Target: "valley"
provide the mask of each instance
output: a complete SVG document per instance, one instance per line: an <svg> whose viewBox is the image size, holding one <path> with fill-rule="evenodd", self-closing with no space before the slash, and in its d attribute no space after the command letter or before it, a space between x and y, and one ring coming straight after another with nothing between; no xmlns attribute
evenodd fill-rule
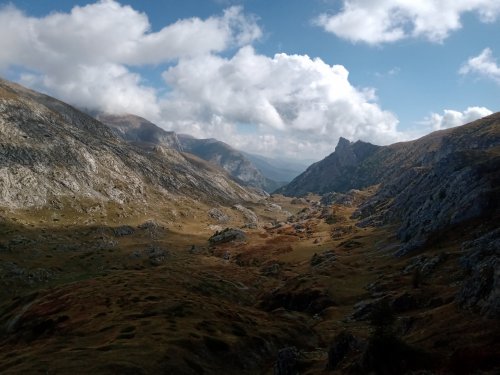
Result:
<svg viewBox="0 0 500 375"><path fill-rule="evenodd" d="M466 373L481 366L484 371L493 370L498 363L497 321L460 308L455 301L464 273L457 265L463 253L460 245L464 237L451 230L417 253L396 258L393 254L398 242L390 228L358 228L351 217L355 207L338 204L323 207L315 196L300 200L274 196L248 207L258 214L259 224L255 229L243 229L244 239L210 244L209 239L217 229L243 227L246 219L237 209L221 208L229 218L223 225L208 215L209 207L190 207L175 219L162 214L163 209L117 219L111 206L90 225L74 225L71 212L61 208L58 221L49 222L40 211L35 221L32 212L10 217L3 211L1 225L2 287L0 323L2 327L0 371L4 373L144 373L208 374L213 373L273 373L278 351L295 346L297 353L294 365L305 374L326 373L332 343L340 332L349 331L357 343L339 362L336 371L364 373L361 357L373 332L369 315L378 301L387 300L395 313L394 331L404 342L426 353L430 358L418 366L439 372ZM422 269L416 286L415 270Z"/></svg>
<svg viewBox="0 0 500 375"><path fill-rule="evenodd" d="M433 133L417 140L382 147L341 138L334 152L270 195L257 186L243 185L221 165L185 151L174 133L165 132L143 119L128 116L121 128L130 139L72 106L7 81L0 81L0 372L4 374L328 374L496 374L500 368L499 357L500 270L499 253L500 114L494 114L460 127ZM149 139L137 138L137 127L145 126Z"/></svg>

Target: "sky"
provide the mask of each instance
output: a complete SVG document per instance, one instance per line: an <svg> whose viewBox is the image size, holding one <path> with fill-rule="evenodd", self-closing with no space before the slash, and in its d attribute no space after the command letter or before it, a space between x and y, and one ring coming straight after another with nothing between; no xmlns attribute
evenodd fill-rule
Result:
<svg viewBox="0 0 500 375"><path fill-rule="evenodd" d="M432 131L461 125L500 110L500 0L204 0L126 1L24 0L5 2L0 1L0 76L56 97L78 107L113 113L132 113L142 116L165 129L204 138L217 138L241 150L267 156L295 159L319 160L332 152L341 136L353 141L361 140L383 145L416 138Z"/></svg>

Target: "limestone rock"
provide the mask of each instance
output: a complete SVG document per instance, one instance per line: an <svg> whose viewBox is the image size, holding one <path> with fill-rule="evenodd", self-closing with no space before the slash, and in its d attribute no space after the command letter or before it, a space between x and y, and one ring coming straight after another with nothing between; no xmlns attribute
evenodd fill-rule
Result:
<svg viewBox="0 0 500 375"><path fill-rule="evenodd" d="M461 248L467 253L459 260L466 273L466 277L456 297L456 301L461 307L476 310L487 317L494 318L500 318L500 228L485 234L476 240L465 242Z"/></svg>
<svg viewBox="0 0 500 375"><path fill-rule="evenodd" d="M220 232L217 232L212 236L208 240L210 244L214 245L233 241L242 241L246 240L246 236L244 232L242 230L231 228L227 228Z"/></svg>

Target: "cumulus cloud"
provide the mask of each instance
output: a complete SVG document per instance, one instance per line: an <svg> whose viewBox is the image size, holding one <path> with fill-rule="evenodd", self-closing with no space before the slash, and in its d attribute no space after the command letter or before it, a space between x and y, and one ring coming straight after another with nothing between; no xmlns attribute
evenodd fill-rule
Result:
<svg viewBox="0 0 500 375"><path fill-rule="evenodd" d="M340 136L385 144L401 139L401 134L397 130L398 121L395 115L379 107L374 89L354 87L350 82L347 69L340 65L329 65L320 59L302 55L277 54L271 57L258 54L250 44L263 34L255 18L244 13L241 7L229 7L222 14L205 19L193 18L180 20L154 32L146 15L113 0L103 0L83 7L76 6L68 13L54 13L42 18L29 17L13 6L0 8L0 70L15 67L21 72L19 82L53 95L78 106L114 113L136 113L166 128L200 137L215 137L247 151L301 157L321 157L331 152ZM170 67L163 74L164 88L154 89L140 74L150 65L168 63Z"/></svg>
<svg viewBox="0 0 500 375"><path fill-rule="evenodd" d="M147 15L112 0L103 0L84 6L75 6L70 13L54 13L42 18L28 17L12 5L0 9L0 70L13 66L20 66L29 70L30 74L24 76L24 82L80 105L102 108L106 110L121 111L125 108L142 115L148 115L156 104L155 92L152 88L146 87L139 75L130 71L131 67L162 63L178 59L224 51L231 47L236 47L247 44L260 37L261 31L254 18L243 15L241 6L228 8L222 15L205 19L193 18L180 20L157 31L152 31Z"/></svg>
<svg viewBox="0 0 500 375"><path fill-rule="evenodd" d="M486 48L477 56L469 58L467 62L460 67L459 73L463 75L470 74L474 74L480 76L485 77L494 81L500 85L500 67L493 56L491 48Z"/></svg>
<svg viewBox="0 0 500 375"><path fill-rule="evenodd" d="M404 0L385 0L381 1L361 0L343 0L343 7L337 14L322 14L314 21L318 25L323 27L325 31L333 33L339 37L355 42L362 42L370 44L388 43L411 37L422 37L434 42L441 42L448 37L450 33L461 28L461 17L463 13L473 12L477 14L482 22L494 22L500 13L500 0L457 0L453 1L431 0L408 1Z"/></svg>
<svg viewBox="0 0 500 375"><path fill-rule="evenodd" d="M321 145L331 150L339 136L355 139L363 139L385 144L395 141L400 135L396 129L398 121L392 113L382 110L375 101L374 90L356 88L349 82L347 69L340 65L328 65L319 58L313 59L305 55L276 54L273 58L257 54L251 46L241 48L231 59L213 55L180 60L178 64L167 70L163 75L172 92L163 104L163 108L170 117L173 126L183 122L183 127L200 128L199 123L240 123L257 125L265 139L284 138L297 150L307 145Z"/></svg>
<svg viewBox="0 0 500 375"><path fill-rule="evenodd" d="M442 114L433 113L423 122L427 125L433 130L440 130L454 127L469 123L476 120L494 113L487 108L483 107L468 107L467 109L461 112L460 111L445 109Z"/></svg>

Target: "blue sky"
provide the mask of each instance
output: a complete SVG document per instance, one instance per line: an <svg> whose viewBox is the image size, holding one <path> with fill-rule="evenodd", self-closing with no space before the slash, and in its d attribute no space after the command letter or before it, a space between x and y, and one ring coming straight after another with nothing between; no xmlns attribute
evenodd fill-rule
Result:
<svg viewBox="0 0 500 375"><path fill-rule="evenodd" d="M397 0L371 1L286 0L126 1L12 1L4 4L0 11L0 75L43 91L82 107L94 107L105 111L138 113L165 128L202 137L215 137L250 152L299 158L318 159L333 151L339 136L385 144L416 137L434 130L459 125L499 110L500 84L500 0L476 0L451 2L424 0L409 5ZM185 41L183 45L175 46L177 40Z"/></svg>

